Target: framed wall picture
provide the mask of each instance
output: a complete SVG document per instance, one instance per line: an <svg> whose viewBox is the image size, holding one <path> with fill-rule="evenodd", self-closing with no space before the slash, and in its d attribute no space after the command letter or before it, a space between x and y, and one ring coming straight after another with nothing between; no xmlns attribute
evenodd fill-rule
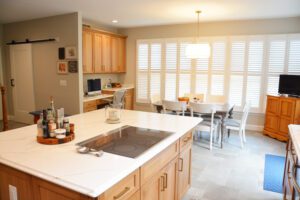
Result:
<svg viewBox="0 0 300 200"><path fill-rule="evenodd" d="M78 62L76 61L68 61L68 71L71 73L77 73L78 71Z"/></svg>
<svg viewBox="0 0 300 200"><path fill-rule="evenodd" d="M64 61L58 61L57 64L57 73L60 74L67 74L68 72L68 62Z"/></svg>
<svg viewBox="0 0 300 200"><path fill-rule="evenodd" d="M68 47L65 47L65 59L76 59L77 57L76 47L72 46Z"/></svg>

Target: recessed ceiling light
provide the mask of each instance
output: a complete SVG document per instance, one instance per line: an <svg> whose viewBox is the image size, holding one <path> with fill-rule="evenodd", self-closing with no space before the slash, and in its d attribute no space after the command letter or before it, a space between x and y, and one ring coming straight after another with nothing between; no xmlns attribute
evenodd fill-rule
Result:
<svg viewBox="0 0 300 200"><path fill-rule="evenodd" d="M112 23L118 23L118 20L112 20Z"/></svg>

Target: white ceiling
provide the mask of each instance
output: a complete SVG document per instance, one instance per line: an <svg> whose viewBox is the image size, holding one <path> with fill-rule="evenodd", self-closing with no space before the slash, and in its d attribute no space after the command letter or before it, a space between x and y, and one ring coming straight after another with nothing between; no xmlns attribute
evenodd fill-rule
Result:
<svg viewBox="0 0 300 200"><path fill-rule="evenodd" d="M85 19L96 21L103 24L121 27L132 27L153 25L174 24L196 22L195 10L199 9L203 11L200 21L217 21L230 20L253 19L278 18L300 16L300 0L0 0L0 23L7 23L26 20L67 13L80 11ZM120 23L112 24L112 19L117 19Z"/></svg>

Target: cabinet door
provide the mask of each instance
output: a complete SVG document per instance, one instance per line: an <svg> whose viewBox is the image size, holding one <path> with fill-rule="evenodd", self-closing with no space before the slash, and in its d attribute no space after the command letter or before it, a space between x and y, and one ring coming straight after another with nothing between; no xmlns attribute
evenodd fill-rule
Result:
<svg viewBox="0 0 300 200"><path fill-rule="evenodd" d="M141 188L141 200L162 200L162 192L164 188L163 187L163 175L160 174L162 173L158 173L158 175L156 175L145 183Z"/></svg>
<svg viewBox="0 0 300 200"><path fill-rule="evenodd" d="M94 33L93 51L94 65L94 71L95 73L99 73L103 72L102 59L102 34L98 33Z"/></svg>
<svg viewBox="0 0 300 200"><path fill-rule="evenodd" d="M177 198L177 175L178 165L177 158L176 158L168 164L166 168L164 168L162 172L163 180L163 193L162 191L163 200L176 200Z"/></svg>
<svg viewBox="0 0 300 200"><path fill-rule="evenodd" d="M102 38L102 65L103 73L106 73L111 72L111 36L105 35L103 33Z"/></svg>
<svg viewBox="0 0 300 200"><path fill-rule="evenodd" d="M279 117L277 115L267 114L266 113L265 125L265 129L271 131L276 132L278 131L279 123Z"/></svg>
<svg viewBox="0 0 300 200"><path fill-rule="evenodd" d="M26 200L33 199L32 195L31 180L30 182L31 178L29 175L23 173L4 166L0 165L0 199L2 200L6 200L10 199L9 190L9 185L14 186L17 190L17 192L18 200Z"/></svg>
<svg viewBox="0 0 300 200"><path fill-rule="evenodd" d="M293 123L292 119L283 117L281 117L279 123L279 133L282 135L284 135L288 137L288 133L289 131L288 126L289 124L293 124Z"/></svg>
<svg viewBox="0 0 300 200"><path fill-rule="evenodd" d="M64 188L53 184L42 180L37 178L33 178L33 182L34 200L89 200L92 198L86 197L78 193Z"/></svg>
<svg viewBox="0 0 300 200"><path fill-rule="evenodd" d="M118 71L121 72L126 72L126 39L124 38L118 38L118 47L119 51L118 62Z"/></svg>
<svg viewBox="0 0 300 200"><path fill-rule="evenodd" d="M93 73L93 36L92 32L87 30L83 30L83 36L82 34L83 40L82 46L83 60L83 73Z"/></svg>
<svg viewBox="0 0 300 200"><path fill-rule="evenodd" d="M278 97L274 97L268 96L267 102L266 113L270 114L277 115L279 114L280 100Z"/></svg>
<svg viewBox="0 0 300 200"><path fill-rule="evenodd" d="M295 110L294 111L295 105L295 101L292 99L288 99L282 98L280 102L280 111L279 113L281 117L292 118L293 118Z"/></svg>
<svg viewBox="0 0 300 200"><path fill-rule="evenodd" d="M189 145L180 153L178 165L178 172L179 170L178 177L178 199L182 199L182 198L189 188L191 184L191 158L192 154L191 145Z"/></svg>
<svg viewBox="0 0 300 200"><path fill-rule="evenodd" d="M111 40L111 49L112 65L111 63L112 69L111 67L112 72L119 72L119 47L118 38L116 37L112 37Z"/></svg>

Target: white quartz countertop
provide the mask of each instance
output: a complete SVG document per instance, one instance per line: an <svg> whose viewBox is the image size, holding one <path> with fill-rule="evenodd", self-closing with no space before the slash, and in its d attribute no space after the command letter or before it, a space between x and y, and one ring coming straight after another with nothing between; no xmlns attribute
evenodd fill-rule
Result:
<svg viewBox="0 0 300 200"><path fill-rule="evenodd" d="M109 98L113 97L113 95L109 94L99 94L101 95L90 96L86 96L83 98L83 102L86 102L95 100Z"/></svg>
<svg viewBox="0 0 300 200"><path fill-rule="evenodd" d="M124 110L122 122L118 124L108 124L104 122L104 109L86 113L69 117L70 122L75 124L75 139L69 143L57 145L43 145L36 142L36 125L29 126L0 133L0 163L7 165L32 175L86 195L92 197L97 197L122 179L141 166L198 124L202 118L195 118L134 111ZM125 125L128 125L165 131L171 131L175 133L151 148L140 156L134 159L108 153L104 153L102 157L98 157L87 154L77 154L75 144L82 141Z"/></svg>
<svg viewBox="0 0 300 200"><path fill-rule="evenodd" d="M300 125L291 125L287 126L289 127L289 132L295 148L297 156L299 157L300 155Z"/></svg>

